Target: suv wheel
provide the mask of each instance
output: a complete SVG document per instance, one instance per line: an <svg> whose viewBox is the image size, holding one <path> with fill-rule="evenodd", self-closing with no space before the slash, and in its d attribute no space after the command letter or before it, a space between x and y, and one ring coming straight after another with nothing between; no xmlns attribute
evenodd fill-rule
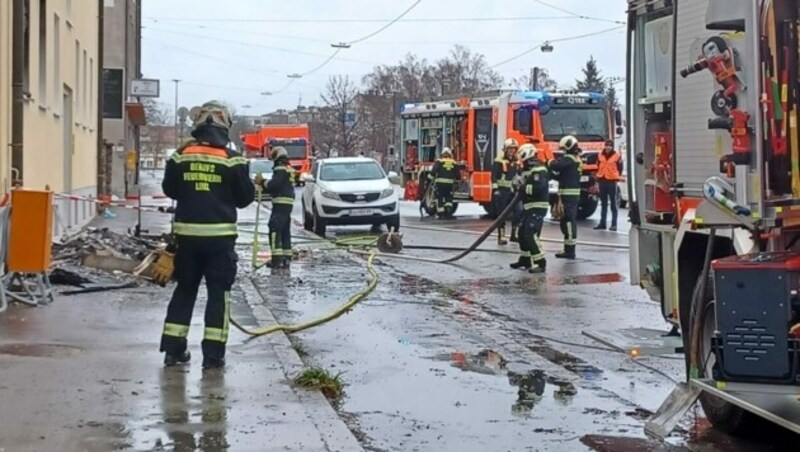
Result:
<svg viewBox="0 0 800 452"><path fill-rule="evenodd" d="M321 237L325 238L326 228L326 224L324 219L319 216L316 205L312 205L313 217L313 232Z"/></svg>
<svg viewBox="0 0 800 452"><path fill-rule="evenodd" d="M399 213L398 213L387 218L386 224L387 228L389 231L394 230L394 232L398 232L400 228L400 217Z"/></svg>
<svg viewBox="0 0 800 452"><path fill-rule="evenodd" d="M303 209L304 229L307 231L313 231L314 227L314 219L312 215L308 213L305 207L305 203L304 199L300 202Z"/></svg>

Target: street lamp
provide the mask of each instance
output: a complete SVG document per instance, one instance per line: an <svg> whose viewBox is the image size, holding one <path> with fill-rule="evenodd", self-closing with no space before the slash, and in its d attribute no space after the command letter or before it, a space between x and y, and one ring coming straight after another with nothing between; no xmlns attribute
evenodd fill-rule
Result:
<svg viewBox="0 0 800 452"><path fill-rule="evenodd" d="M553 45L549 42L551 41L545 41L541 48L540 48L543 53L552 53L554 49Z"/></svg>
<svg viewBox="0 0 800 452"><path fill-rule="evenodd" d="M293 73L295 74L288 74L287 77L291 79L298 79L302 78L302 75L297 73Z"/></svg>
<svg viewBox="0 0 800 452"><path fill-rule="evenodd" d="M330 43L331 47L339 49L348 49L352 46L349 44L344 42L341 42L337 43Z"/></svg>

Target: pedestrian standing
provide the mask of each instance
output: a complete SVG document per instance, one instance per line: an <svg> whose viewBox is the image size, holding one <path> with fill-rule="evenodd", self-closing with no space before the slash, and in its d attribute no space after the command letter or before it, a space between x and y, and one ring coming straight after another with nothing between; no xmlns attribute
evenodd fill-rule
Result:
<svg viewBox="0 0 800 452"><path fill-rule="evenodd" d="M530 273L544 273L546 269L546 259L540 237L544 219L549 209L549 195L548 170L540 161L535 146L531 144L525 144L520 148L519 159L523 164L522 180L517 188L522 197L522 213L519 234L520 256L517 262L510 264L511 269L528 269Z"/></svg>
<svg viewBox="0 0 800 452"><path fill-rule="evenodd" d="M229 326L229 311L230 293L237 271L237 255L234 248L237 235L237 208L245 208L253 202L255 194L254 185L250 179L248 161L238 153L228 148L229 132L232 124L228 110L220 103L212 101L204 104L195 117L195 124L192 134L194 140L175 152L167 163L162 187L165 194L177 202L173 232L178 247L174 257L174 275L177 285L168 307L159 351L165 352L164 365L169 366L190 362L190 354L187 350L187 339L200 282L205 277L208 296L206 305L204 337L202 341L203 369L223 367Z"/></svg>
<svg viewBox="0 0 800 452"><path fill-rule="evenodd" d="M293 255L291 240L291 216L295 198L293 178L293 169L289 164L289 156L285 148L279 146L272 149L271 158L274 162L272 179L265 181L260 175L256 177L256 184L272 197L272 209L269 221L269 235L272 257L269 266L274 269L288 268Z"/></svg>
<svg viewBox="0 0 800 452"><path fill-rule="evenodd" d="M518 143L514 138L509 138L504 142L502 155L497 157L493 164L492 171L492 201L495 211L498 215L503 212L513 199L512 184L517 173L517 169L513 162L519 147ZM506 222L502 221L497 230L498 232L497 241L499 245L506 245L508 242L505 236L505 226Z"/></svg>
<svg viewBox="0 0 800 452"><path fill-rule="evenodd" d="M594 230L606 230L607 211L610 203L611 215L611 225L609 230L616 231L618 214L617 195L618 184L621 179L622 165L621 155L614 150L614 141L608 140L605 144L604 150L599 155L597 176L598 180L601 202L601 220Z"/></svg>

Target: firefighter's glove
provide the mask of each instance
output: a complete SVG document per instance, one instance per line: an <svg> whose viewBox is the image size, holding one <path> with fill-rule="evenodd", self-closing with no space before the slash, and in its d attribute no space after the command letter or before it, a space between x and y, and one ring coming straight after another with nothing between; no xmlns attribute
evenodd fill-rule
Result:
<svg viewBox="0 0 800 452"><path fill-rule="evenodd" d="M165 250L158 251L158 256L156 262L153 264L151 272L152 279L158 284L163 287L171 280L174 272L174 254L170 253Z"/></svg>
<svg viewBox="0 0 800 452"><path fill-rule="evenodd" d="M255 176L254 183L258 188L263 188L265 180L263 176L264 175L258 174Z"/></svg>
<svg viewBox="0 0 800 452"><path fill-rule="evenodd" d="M513 188L514 186L515 191L519 189L519 187L523 185L524 179L522 176L518 175L519 176L515 176L512 182Z"/></svg>

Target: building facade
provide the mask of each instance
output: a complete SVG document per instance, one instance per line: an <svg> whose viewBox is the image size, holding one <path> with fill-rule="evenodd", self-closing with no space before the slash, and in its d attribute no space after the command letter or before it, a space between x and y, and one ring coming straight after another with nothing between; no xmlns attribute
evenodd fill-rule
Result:
<svg viewBox="0 0 800 452"><path fill-rule="evenodd" d="M21 72L23 80L22 137L21 170L13 175L26 189L49 189L55 192L84 196L96 196L99 111L98 105L99 67L101 60L98 50L100 39L99 18L100 2L85 0L14 0L0 2L0 34L3 39L0 52L1 79L7 76L7 67L14 67L5 64L8 39L11 47L16 39L22 39L24 43L23 62ZM54 208L54 237L77 230L94 217L96 209L94 203L57 198ZM13 15L15 5L22 5L24 16L21 36L8 36L10 28L6 23ZM6 110L7 83L3 82L0 91L0 105ZM3 162L8 166L10 151L4 146ZM2 114L0 134L6 129L6 115ZM3 173L6 178L9 171L4 168ZM10 142L3 136L3 144Z"/></svg>
<svg viewBox="0 0 800 452"><path fill-rule="evenodd" d="M111 192L121 197L134 188L135 180L130 172L126 171L126 160L128 151L135 151L139 146L139 139L125 109L125 103L129 100L131 81L141 77L141 41L140 37L141 13L141 0L104 0L103 67L104 77L103 140L110 146L111 158Z"/></svg>

